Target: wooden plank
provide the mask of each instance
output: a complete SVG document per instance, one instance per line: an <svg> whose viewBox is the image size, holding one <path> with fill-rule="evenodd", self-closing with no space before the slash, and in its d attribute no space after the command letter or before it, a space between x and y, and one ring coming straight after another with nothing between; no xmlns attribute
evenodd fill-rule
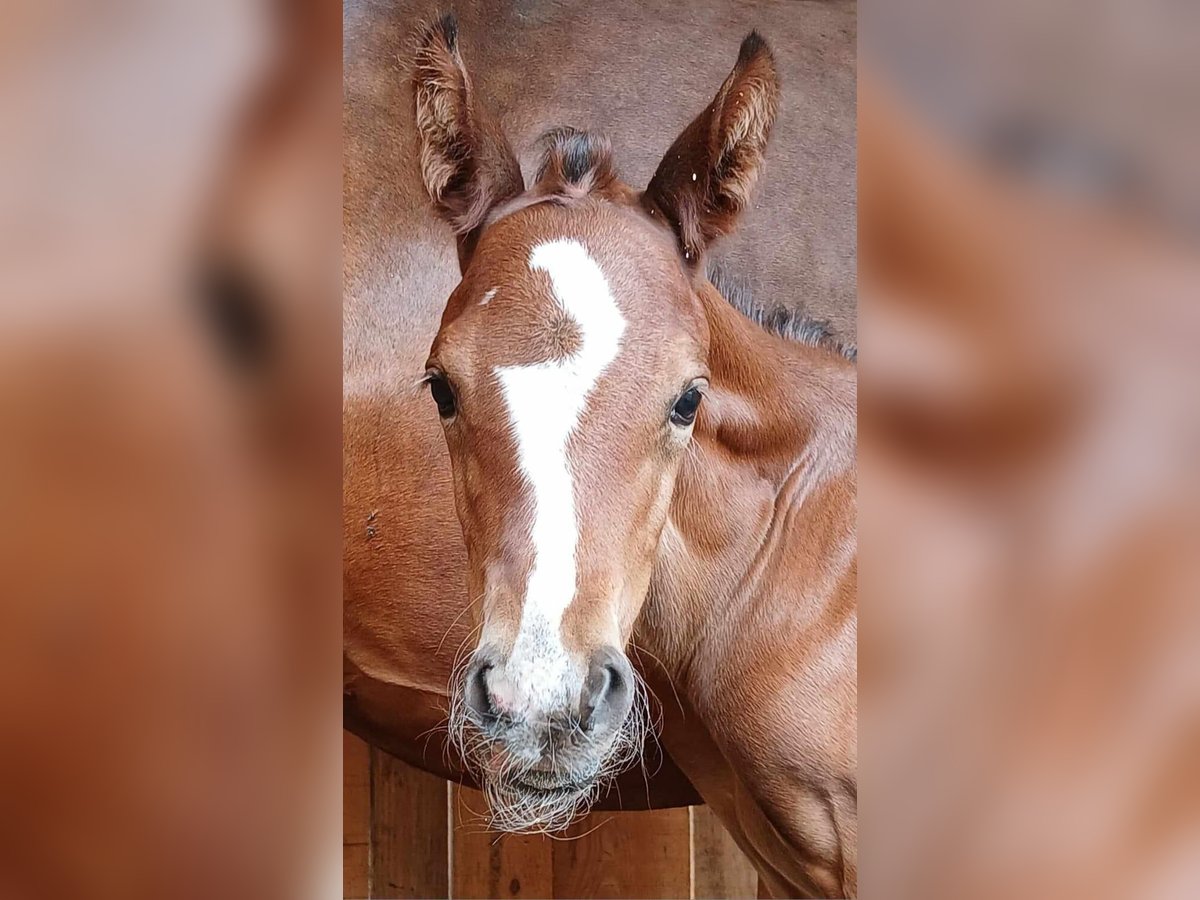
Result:
<svg viewBox="0 0 1200 900"><path fill-rule="evenodd" d="M343 897L348 898L369 898L370 787L370 752L367 744L349 732L343 731Z"/></svg>
<svg viewBox="0 0 1200 900"><path fill-rule="evenodd" d="M503 834L487 830L481 816L487 807L482 793L455 785L453 789L453 812L455 827L452 837L452 883L451 896L458 900L486 900L490 898L548 898L554 896L552 840L544 836Z"/></svg>
<svg viewBox="0 0 1200 900"><path fill-rule="evenodd" d="M449 894L447 806L448 782L408 766L379 749L371 747L371 898L447 898Z"/></svg>
<svg viewBox="0 0 1200 900"><path fill-rule="evenodd" d="M577 898L687 898L691 896L689 814L687 808L645 812L603 812L590 814L570 829L566 839L553 842L553 896Z"/></svg>
<svg viewBox="0 0 1200 900"><path fill-rule="evenodd" d="M729 833L707 806L691 806L692 826L693 896L697 900L708 900L712 898L728 898L732 900L754 900L758 895L758 880L756 871L748 858L742 852Z"/></svg>

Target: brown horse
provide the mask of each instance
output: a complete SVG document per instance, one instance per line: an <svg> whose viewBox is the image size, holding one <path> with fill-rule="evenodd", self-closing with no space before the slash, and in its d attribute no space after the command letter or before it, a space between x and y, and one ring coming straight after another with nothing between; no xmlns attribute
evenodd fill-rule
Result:
<svg viewBox="0 0 1200 900"><path fill-rule="evenodd" d="M736 311L705 277L704 254L713 240L732 231L755 183L778 104L779 86L772 53L755 32L744 40L736 65L710 105L680 134L642 194L619 181L606 141L565 129L549 135L543 165L529 188L500 129L475 95L458 49L455 22L448 16L424 33L413 73L424 186L456 234L463 277L447 304L425 373L450 449L455 500L467 547L467 582L480 633L457 692L451 728L488 794L495 825L522 830L559 828L589 805L602 783L641 752L646 697L624 648L640 645L655 662L647 678L679 701L665 706L665 745L754 861L772 892L841 895L856 891L856 707L855 372L835 350L779 339Z"/></svg>
<svg viewBox="0 0 1200 900"><path fill-rule="evenodd" d="M449 469L435 411L410 385L419 376L456 268L451 242L428 214L410 140L414 130L407 84L396 76L396 57L411 45L410 24L423 10L349 2L346 7L345 342L344 462L346 722L348 728L415 765L454 779L473 781L441 744L452 661L469 636L465 548L453 514ZM503 5L469 7L463 29L488 35L472 44L474 58L487 64L476 74L522 146L533 146L533 137L568 113L600 124L617 115L622 127L613 135L628 171L650 174L662 147L661 114L642 98L639 78L686 99L706 78L721 79L719 55L680 58L660 48L686 45L700 33L710 44L734 46L751 22L765 23L785 42L780 62L788 78L806 86L786 96L773 150L772 189L762 197L747 236L733 234L721 248L731 267L752 273L760 297L799 296L846 335L853 335L854 248L853 181L854 15L853 4L759 7L745 11L717 4L691 7L687 16L667 15L669 4L640 2L597 6L566 2L536 12ZM651 751L649 786L642 771L626 773L600 807L674 806L700 801L667 754L660 762ZM612 77L587 80L599 46ZM579 39L600 32L604 41Z"/></svg>

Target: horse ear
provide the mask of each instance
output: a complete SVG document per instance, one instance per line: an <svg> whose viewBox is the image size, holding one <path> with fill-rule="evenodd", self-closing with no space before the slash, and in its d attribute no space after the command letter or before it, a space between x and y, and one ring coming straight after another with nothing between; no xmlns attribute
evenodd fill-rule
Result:
<svg viewBox="0 0 1200 900"><path fill-rule="evenodd" d="M458 238L460 266L465 268L476 243L489 209L525 190L519 164L496 119L479 103L459 52L456 18L450 13L426 28L419 38L412 75L415 121L419 144L419 158L423 184L439 213L453 228Z"/></svg>
<svg viewBox="0 0 1200 900"><path fill-rule="evenodd" d="M676 231L684 258L694 270L711 241L734 230L739 215L749 204L749 197L759 173L768 138L777 113L780 88L774 58L765 40L754 30L742 42L736 64L711 103L684 130L669 149L643 195L642 203L652 215L662 216Z"/></svg>

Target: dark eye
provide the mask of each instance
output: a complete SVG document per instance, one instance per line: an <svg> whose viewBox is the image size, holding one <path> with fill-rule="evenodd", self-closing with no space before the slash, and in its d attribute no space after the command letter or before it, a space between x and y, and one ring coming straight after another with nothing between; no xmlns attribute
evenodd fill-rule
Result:
<svg viewBox="0 0 1200 900"><path fill-rule="evenodd" d="M429 374L428 381L430 392L437 406L439 415L443 419L452 418L456 413L456 402L453 390L445 377L439 374Z"/></svg>
<svg viewBox="0 0 1200 900"><path fill-rule="evenodd" d="M702 396L697 387L689 387L677 400L671 412L670 419L673 424L683 427L690 426L694 421Z"/></svg>

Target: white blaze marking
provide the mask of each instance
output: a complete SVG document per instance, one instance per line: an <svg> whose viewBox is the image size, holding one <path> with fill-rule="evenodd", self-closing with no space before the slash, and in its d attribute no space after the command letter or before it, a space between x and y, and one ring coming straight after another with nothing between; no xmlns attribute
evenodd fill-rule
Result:
<svg viewBox="0 0 1200 900"><path fill-rule="evenodd" d="M498 288L492 288L485 293L479 303L480 306L485 306L491 301L498 291Z"/></svg>
<svg viewBox="0 0 1200 900"><path fill-rule="evenodd" d="M576 591L576 547L578 536L573 483L566 446L583 412L589 392L618 353L625 323L601 268L579 241L557 240L537 245L530 254L529 268L548 273L555 302L578 325L581 341L573 356L526 366L504 367L495 369L512 421L520 468L532 492L533 520L530 533L535 557L528 581L519 630L507 668L507 677L532 709L548 712L569 701L578 688L560 634L561 620Z"/></svg>

